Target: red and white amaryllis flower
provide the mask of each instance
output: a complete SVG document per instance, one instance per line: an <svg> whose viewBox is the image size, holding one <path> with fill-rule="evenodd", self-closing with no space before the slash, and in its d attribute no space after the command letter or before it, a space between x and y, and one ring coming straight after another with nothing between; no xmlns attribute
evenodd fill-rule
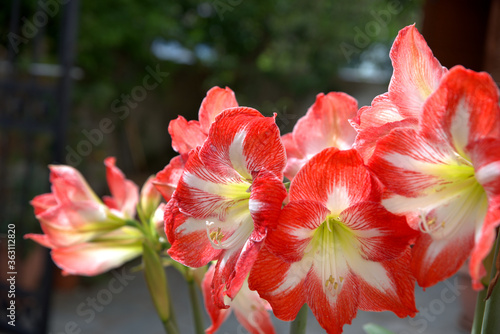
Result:
<svg viewBox="0 0 500 334"><path fill-rule="evenodd" d="M26 234L25 238L31 239L44 246L52 249L51 253L55 263L63 269L65 273L91 276L104 272L121 264L141 254L141 234L137 230L125 226L126 220L134 216L139 195L137 186L131 181L126 179L121 171L116 167L114 158L105 159L107 181L112 195L104 198L104 202L100 200L79 172L71 166L57 165L50 166L51 193L36 196L31 203L34 208L36 217L39 221L44 234Z"/></svg>
<svg viewBox="0 0 500 334"><path fill-rule="evenodd" d="M400 214L407 214L413 227L422 231L413 249L412 268L420 286L428 287L454 274L471 255L469 266L474 288L482 289L481 279L485 273L482 262L491 249L495 238L495 228L500 225L500 115L498 87L487 73L477 73L458 66L451 69L442 79L438 89L425 102L418 130L408 128L392 130L388 135L379 140L369 165L390 192L382 203L389 211Z"/></svg>
<svg viewBox="0 0 500 334"><path fill-rule="evenodd" d="M213 293L217 307L224 308L224 295L234 298L247 276L266 236L268 230L276 223L286 191L282 182L285 163L285 150L280 140L279 131L273 117L264 117L255 109L241 107L227 110L220 114L212 125L208 137L202 147L192 150L186 163L184 172L176 190L165 211L165 227L167 236L172 246L168 252L174 260L191 267L200 267L213 260L218 260L213 281Z"/></svg>
<svg viewBox="0 0 500 334"><path fill-rule="evenodd" d="M199 112L199 121L193 120L188 122L184 117L180 116L169 123L168 131L171 136L173 149L181 155L174 157L164 169L157 174L154 183L157 188L162 194L166 201L170 199L180 179L187 159L190 151L198 146L202 145L208 135L210 127L216 116L226 109L238 106L234 93L230 88L213 87L209 90L200 107Z"/></svg>
<svg viewBox="0 0 500 334"><path fill-rule="evenodd" d="M233 310L238 321L242 324L244 328L252 334L274 334L275 332L269 313L271 309L268 303L259 297L258 293L249 289L247 280L244 282L241 288L232 301L228 301L229 309L221 309L215 305L212 295L212 283L216 267L212 265L206 273L203 279L201 287L203 294L204 301L206 309L211 319L212 325L204 332L207 334L212 334L216 332Z"/></svg>
<svg viewBox="0 0 500 334"><path fill-rule="evenodd" d="M347 94L338 92L331 92L326 95L322 93L318 94L315 102L309 109L306 115L299 119L294 127L293 132L283 135L282 139L286 149L287 157L287 163L284 174L291 181L301 167L314 155L329 147L334 147L345 150L351 148L356 136L356 132L349 123L348 120L356 115L357 107L357 101Z"/></svg>
<svg viewBox="0 0 500 334"><path fill-rule="evenodd" d="M410 243L416 234L407 224L405 219L390 213L380 204L381 191L378 182L372 176L355 150L340 151L335 148L328 148L313 157L299 172L292 181L290 191L290 202L283 208L276 229L269 232L266 243L252 269L249 280L250 289L258 291L261 297L269 301L276 316L283 320L293 320L304 303L307 303L323 328L329 333L340 333L344 324L351 323L358 309L369 311L391 310L400 317L415 315L414 294L414 279L409 269L410 257Z"/></svg>
<svg viewBox="0 0 500 334"><path fill-rule="evenodd" d="M422 35L417 30L413 24L400 30L394 42L390 52L393 68L393 72L387 93L377 96L372 102L371 106L362 107L358 112L357 116L351 122L359 133L356 139L356 147L367 162L375 147L376 139L386 134L392 129L398 127L417 127L422 113L422 109L425 101L437 88L442 77L447 71L433 55Z"/></svg>

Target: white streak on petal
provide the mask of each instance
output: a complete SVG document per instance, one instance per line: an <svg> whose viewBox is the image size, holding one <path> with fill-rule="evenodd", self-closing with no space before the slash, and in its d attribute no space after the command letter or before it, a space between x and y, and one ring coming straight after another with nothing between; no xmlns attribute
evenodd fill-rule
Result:
<svg viewBox="0 0 500 334"><path fill-rule="evenodd" d="M250 199L249 202L249 209L251 213L255 213L260 211L262 208L264 204L263 203L259 201L254 199Z"/></svg>
<svg viewBox="0 0 500 334"><path fill-rule="evenodd" d="M371 286L381 291L392 290L393 285L390 278L388 277L387 272L383 266L378 262L369 261L364 259L361 256L357 255L349 257L349 264L354 272L358 275L364 280Z"/></svg>
<svg viewBox="0 0 500 334"><path fill-rule="evenodd" d="M481 167L481 168L477 170L475 176L479 183L484 186L485 185L494 180L499 178L500 176L500 161L496 161L496 162L491 163Z"/></svg>
<svg viewBox="0 0 500 334"><path fill-rule="evenodd" d="M233 141L229 148L229 157L233 167L243 178L247 179L251 179L251 175L248 172L246 165L246 161L245 156L243 151L244 149L244 142L246 135L246 131L242 130L237 132L233 139Z"/></svg>
<svg viewBox="0 0 500 334"><path fill-rule="evenodd" d="M329 192L327 201L326 206L333 214L339 214L343 211L348 208L350 204L349 201L349 193L345 187L337 186Z"/></svg>
<svg viewBox="0 0 500 334"><path fill-rule="evenodd" d="M228 180L227 179L228 183L217 183L201 179L201 178L189 172L185 172L183 176L183 181L189 186L193 188L202 190L202 191L224 197L231 198L249 198L249 193L246 192L250 184L247 182L236 182L236 180Z"/></svg>
<svg viewBox="0 0 500 334"><path fill-rule="evenodd" d="M281 283L272 293L276 295L286 291L294 289L305 277L309 271L312 265L312 257L305 256L302 260L292 263L288 271L285 276L284 280Z"/></svg>
<svg viewBox="0 0 500 334"><path fill-rule="evenodd" d="M465 99L463 97L459 103L458 103L456 111L452 119L452 122L450 127L450 131L455 148L461 156L466 157L464 149L467 145L468 141L469 130L469 126L470 108L466 103Z"/></svg>

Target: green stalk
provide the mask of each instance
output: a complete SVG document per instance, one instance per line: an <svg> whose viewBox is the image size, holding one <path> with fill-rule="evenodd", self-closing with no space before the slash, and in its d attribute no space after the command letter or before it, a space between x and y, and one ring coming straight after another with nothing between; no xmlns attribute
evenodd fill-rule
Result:
<svg viewBox="0 0 500 334"><path fill-rule="evenodd" d="M485 301L487 290L488 289L483 289L478 293L476 305L474 314L474 318L472 328L471 334L480 334L481 332L485 306Z"/></svg>
<svg viewBox="0 0 500 334"><path fill-rule="evenodd" d="M485 334L496 333L500 333L500 317L498 316L500 313L500 288L497 286L500 284L496 284L496 285L491 292L491 294L485 305L484 314L481 333ZM497 236L496 244L492 269L491 272L491 276L490 285L491 285L498 269L496 267L498 255L500 244L500 237Z"/></svg>
<svg viewBox="0 0 500 334"><path fill-rule="evenodd" d="M308 307L305 303L299 311L296 317L292 322L290 326L290 334L304 334L306 333L306 329L308 313Z"/></svg>
<svg viewBox="0 0 500 334"><path fill-rule="evenodd" d="M162 321L164 329L167 334L178 334L179 332L175 323L170 319L168 320Z"/></svg>
<svg viewBox="0 0 500 334"><path fill-rule="evenodd" d="M201 308L196 287L195 281L190 269L186 267L186 280L188 285L190 297L191 306L195 325L195 334L204 334L204 325Z"/></svg>
<svg viewBox="0 0 500 334"><path fill-rule="evenodd" d="M143 251L144 271L147 284L153 303L160 318L167 334L178 334L179 332L176 325L176 321L173 319L172 304L169 295L169 290L165 270L162 265L159 255L155 249L151 246L150 241L146 239L143 244Z"/></svg>

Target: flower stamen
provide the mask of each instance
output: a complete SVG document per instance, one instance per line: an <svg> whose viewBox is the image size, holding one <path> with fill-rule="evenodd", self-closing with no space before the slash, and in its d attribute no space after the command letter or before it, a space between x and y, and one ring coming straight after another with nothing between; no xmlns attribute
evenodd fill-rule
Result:
<svg viewBox="0 0 500 334"><path fill-rule="evenodd" d="M224 236L221 227L217 227L217 230L213 231L210 231L210 227L216 223L212 222L206 221L207 236L213 248L218 249L228 249L232 248L237 245L242 244L246 240L247 240L253 230L253 224L248 222L242 222L240 226L236 229L234 233L225 240L223 240Z"/></svg>

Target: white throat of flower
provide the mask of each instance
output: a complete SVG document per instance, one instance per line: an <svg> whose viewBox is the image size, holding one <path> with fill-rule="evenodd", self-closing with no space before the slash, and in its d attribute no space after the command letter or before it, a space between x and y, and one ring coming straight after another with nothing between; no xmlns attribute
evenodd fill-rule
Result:
<svg viewBox="0 0 500 334"><path fill-rule="evenodd" d="M253 221L243 220L236 229L230 236L225 239L225 234L220 226L215 228L216 222L206 221L206 228L207 236L213 248L218 249L229 249L243 245L249 237L254 229Z"/></svg>

